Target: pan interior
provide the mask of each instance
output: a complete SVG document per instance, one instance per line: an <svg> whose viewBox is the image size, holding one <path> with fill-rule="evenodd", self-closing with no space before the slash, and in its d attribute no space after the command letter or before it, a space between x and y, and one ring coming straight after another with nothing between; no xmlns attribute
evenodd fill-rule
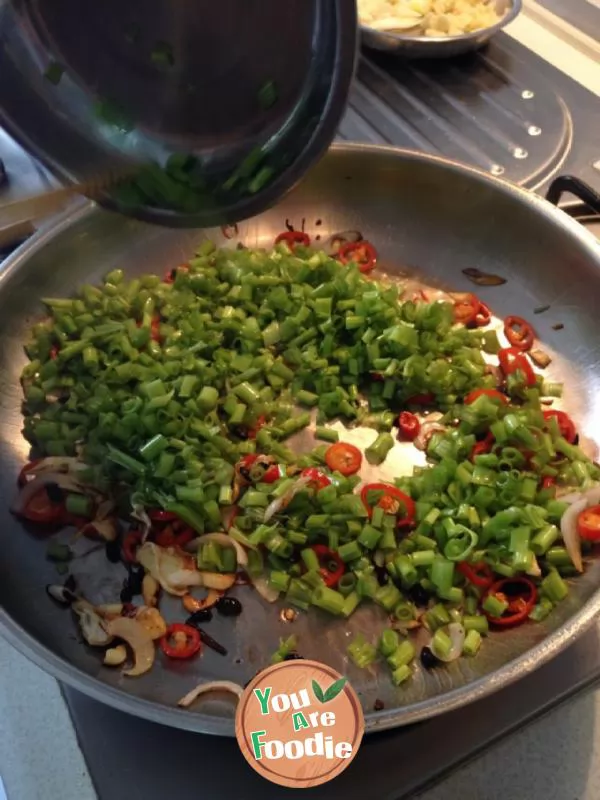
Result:
<svg viewBox="0 0 600 800"><path fill-rule="evenodd" d="M226 659L209 650L197 661L166 664L160 657L150 674L131 680L101 665L101 655L80 643L72 615L49 602L44 585L57 581L54 568L45 558L46 539L27 531L8 513L17 474L29 452L21 430L19 374L25 362L23 347L29 327L42 313L39 297L69 295L83 283L96 282L111 268L122 267L129 277L146 272L162 272L186 259L205 237L223 246L268 246L287 223L306 230L317 245L339 230L358 230L378 248L383 271L393 280L415 279L427 285L467 292L473 288L460 270L471 266L506 277L504 286L476 289L498 317L514 314L531 319L535 307L550 305L549 312L534 318L538 335L553 360L547 371L548 380L564 382L565 394L560 404L576 418L586 450L593 455L600 440L600 337L595 299L600 291L600 253L594 241L564 216L535 198L466 169L428 157L371 148L335 147L307 180L276 208L239 226L235 239L226 239L220 229L201 232L158 228L87 207L64 218L51 233L43 234L7 262L0 276L0 382L0 533L3 557L0 561L0 621L26 652L42 664L76 686L123 708L166 723L206 732L233 732L231 704L209 700L189 711L175 709L176 701L201 680L226 679L243 684L267 664L281 637L296 633L303 656L324 661L349 676L363 703L369 729L397 726L450 709L512 681L560 649L588 623L600 604L597 594L600 566L593 561L583 577L571 582L570 596L542 623L491 635L477 658L459 660L446 669L427 672L416 666L415 678L399 689L392 687L386 669L357 670L345 658L346 645L359 630L371 637L384 618L377 609L365 608L343 623L311 610L290 625L279 620L280 606L269 606L245 586L235 590L245 609L238 619L214 619L209 632L230 650ZM116 600L125 571L108 562L101 551L75 560L73 571L92 601ZM408 450L398 446L386 466L387 478L410 469ZM168 620L181 620L180 603L168 600L161 605ZM373 712L375 698L384 702L385 711ZM358 430L350 434L357 443L367 433ZM78 553L90 549L90 542L80 542Z"/></svg>

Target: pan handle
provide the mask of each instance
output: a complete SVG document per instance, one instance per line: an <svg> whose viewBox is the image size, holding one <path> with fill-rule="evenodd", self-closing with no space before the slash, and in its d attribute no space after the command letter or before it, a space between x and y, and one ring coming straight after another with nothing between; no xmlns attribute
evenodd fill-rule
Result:
<svg viewBox="0 0 600 800"><path fill-rule="evenodd" d="M554 205L558 206L563 193L568 192L574 195L587 205L596 213L600 213L600 195L586 183L576 177L568 175L564 175L556 178L551 184L546 195L546 199Z"/></svg>

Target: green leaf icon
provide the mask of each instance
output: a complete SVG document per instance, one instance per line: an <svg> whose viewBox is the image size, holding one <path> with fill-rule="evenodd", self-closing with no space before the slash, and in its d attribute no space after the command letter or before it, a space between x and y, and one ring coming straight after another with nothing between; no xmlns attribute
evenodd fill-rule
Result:
<svg viewBox="0 0 600 800"><path fill-rule="evenodd" d="M324 696L324 694L320 686L314 678L312 681L312 688L316 698L322 703L326 702Z"/></svg>
<svg viewBox="0 0 600 800"><path fill-rule="evenodd" d="M332 700L340 694L344 687L347 682L347 677L342 677L336 681L326 690L324 694L324 698L323 702L328 702Z"/></svg>

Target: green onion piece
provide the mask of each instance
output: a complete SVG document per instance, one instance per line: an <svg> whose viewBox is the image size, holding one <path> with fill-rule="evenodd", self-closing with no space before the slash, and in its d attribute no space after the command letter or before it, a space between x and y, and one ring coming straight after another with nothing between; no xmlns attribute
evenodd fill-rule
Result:
<svg viewBox="0 0 600 800"><path fill-rule="evenodd" d="M395 443L391 434L383 432L379 434L376 439L365 451L365 456L368 462L373 465L380 465L386 458L390 450L393 449Z"/></svg>
<svg viewBox="0 0 600 800"><path fill-rule="evenodd" d="M476 655L481 646L481 633L474 629L470 629L464 640L462 653L466 656L472 657Z"/></svg>
<svg viewBox="0 0 600 800"><path fill-rule="evenodd" d="M355 665L360 668L365 668L369 666L376 660L377 653L376 647L366 641L363 636L359 634L355 638L348 646L347 653Z"/></svg>

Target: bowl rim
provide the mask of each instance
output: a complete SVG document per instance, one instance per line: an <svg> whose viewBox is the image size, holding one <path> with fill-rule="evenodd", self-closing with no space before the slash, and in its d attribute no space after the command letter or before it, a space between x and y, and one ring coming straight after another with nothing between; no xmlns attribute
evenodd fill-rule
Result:
<svg viewBox="0 0 600 800"><path fill-rule="evenodd" d="M491 26L467 33L451 36L437 36L411 35L399 33L391 31L384 31L378 30L362 23L359 16L359 24L361 31L376 36L384 36L399 42L424 43L429 42L438 44L468 42L480 36L492 36L511 22L520 14L523 9L523 0L509 0L512 6L499 21Z"/></svg>

